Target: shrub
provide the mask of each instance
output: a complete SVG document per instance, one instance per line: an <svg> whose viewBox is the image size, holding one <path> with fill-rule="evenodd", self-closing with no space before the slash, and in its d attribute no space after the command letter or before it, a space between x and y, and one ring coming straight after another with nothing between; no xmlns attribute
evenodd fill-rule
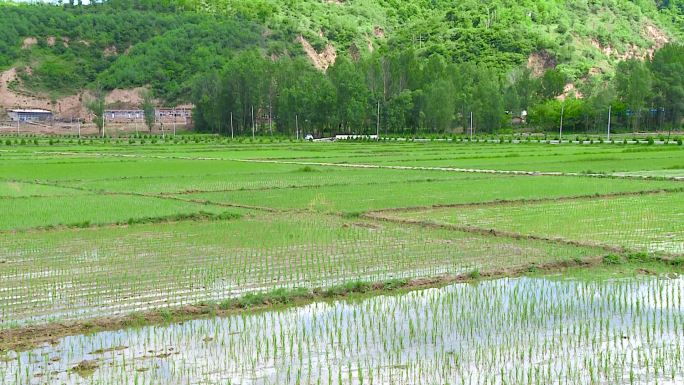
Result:
<svg viewBox="0 0 684 385"><path fill-rule="evenodd" d="M627 255L628 260L635 262L648 262L653 260L653 259L648 253L642 252L639 252L635 253L631 253Z"/></svg>
<svg viewBox="0 0 684 385"><path fill-rule="evenodd" d="M610 254L605 256L604 255L603 262L604 264L609 265L618 265L623 263L621 262L623 262L621 257L615 254Z"/></svg>
<svg viewBox="0 0 684 385"><path fill-rule="evenodd" d="M312 167L307 165L301 168L297 170L300 172L318 172L318 170Z"/></svg>
<svg viewBox="0 0 684 385"><path fill-rule="evenodd" d="M173 318L173 316L172 312L168 309L160 309L159 312L159 314L163 321L167 323L171 322Z"/></svg>
<svg viewBox="0 0 684 385"><path fill-rule="evenodd" d="M404 279L393 279L383 283L383 289L386 290L395 290L403 287L407 285L408 284L408 280Z"/></svg>
<svg viewBox="0 0 684 385"><path fill-rule="evenodd" d="M239 305L244 308L249 308L255 306L263 305L265 303L265 299L264 294L260 293L249 293L239 298Z"/></svg>

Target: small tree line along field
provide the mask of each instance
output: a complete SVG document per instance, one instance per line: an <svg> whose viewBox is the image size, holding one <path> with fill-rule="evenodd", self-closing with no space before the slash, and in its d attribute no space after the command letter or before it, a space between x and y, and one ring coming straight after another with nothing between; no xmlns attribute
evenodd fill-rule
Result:
<svg viewBox="0 0 684 385"><path fill-rule="evenodd" d="M613 383L624 384L675 383L684 379L681 272L684 253L684 148L676 144L661 145L414 142L358 143L243 142L225 139L147 144L93 140L86 144L47 143L42 139L35 144L0 148L0 333L0 384L93 383L411 384L416 383L478 384ZM448 284L444 287L345 301L340 296L430 286L429 282ZM25 331L55 330L48 339L26 338ZM268 309L304 301L304 306ZM178 324L178 315L196 319ZM482 278L497 278L469 286Z"/></svg>

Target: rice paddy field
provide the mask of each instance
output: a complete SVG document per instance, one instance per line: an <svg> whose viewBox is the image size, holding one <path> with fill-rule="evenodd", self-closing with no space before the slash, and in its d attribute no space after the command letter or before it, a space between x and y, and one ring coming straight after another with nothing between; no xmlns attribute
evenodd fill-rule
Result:
<svg viewBox="0 0 684 385"><path fill-rule="evenodd" d="M0 384L660 384L684 383L684 280L680 276L684 262L684 148L678 145L568 144L411 142L345 143L244 142L209 137L152 144L106 141L0 146Z"/></svg>

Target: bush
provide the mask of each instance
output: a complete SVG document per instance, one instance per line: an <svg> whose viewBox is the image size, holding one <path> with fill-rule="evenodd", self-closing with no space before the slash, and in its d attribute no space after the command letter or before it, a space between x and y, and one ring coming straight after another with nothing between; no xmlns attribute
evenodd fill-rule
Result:
<svg viewBox="0 0 684 385"><path fill-rule="evenodd" d="M623 263L622 258L619 256L614 254L611 254L604 256L603 261L604 264L609 265L618 265Z"/></svg>
<svg viewBox="0 0 684 385"><path fill-rule="evenodd" d="M323 293L324 296L329 297L333 297L346 295L350 293L363 293L367 292L371 288L369 284L364 282L357 281L355 282L349 282L342 285L336 286L326 289Z"/></svg>
<svg viewBox="0 0 684 385"><path fill-rule="evenodd" d="M159 314L162 319L165 323L168 323L172 321L173 317L173 316L172 312L168 309L160 309L159 312Z"/></svg>
<svg viewBox="0 0 684 385"><path fill-rule="evenodd" d="M384 290L395 290L403 287L407 285L408 284L408 280L404 279L395 279L384 282L383 287Z"/></svg>
<svg viewBox="0 0 684 385"><path fill-rule="evenodd" d="M240 307L248 308L265 304L265 299L264 294L260 293L248 293L239 299L239 303Z"/></svg>
<svg viewBox="0 0 684 385"><path fill-rule="evenodd" d="M318 172L318 170L312 167L307 165L301 168L297 170L300 172Z"/></svg>
<svg viewBox="0 0 684 385"><path fill-rule="evenodd" d="M653 260L653 258L647 253L641 252L637 252L639 253L632 253L628 254L627 258L631 261L636 262L648 262Z"/></svg>

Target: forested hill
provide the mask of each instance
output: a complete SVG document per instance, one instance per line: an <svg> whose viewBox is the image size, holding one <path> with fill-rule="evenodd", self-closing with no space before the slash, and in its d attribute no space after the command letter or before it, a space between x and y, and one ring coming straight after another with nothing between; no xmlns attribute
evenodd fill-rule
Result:
<svg viewBox="0 0 684 385"><path fill-rule="evenodd" d="M598 118L614 99L623 123L637 126L648 119L639 112L644 108L662 108L656 120L677 123L682 110L681 49L675 45L648 64L657 49L684 38L684 0L541 0L160 0L109 0L87 5L75 0L38 4L0 2L0 107L42 101L49 106L63 106L67 100L83 109L84 89L91 95L117 89L149 88L165 104L195 103L198 129L225 130L225 123L235 115L237 128L244 131L255 123L251 110L258 115L256 123L274 119L278 130L291 131L300 115L311 129L372 128L376 107L381 107L383 124L390 129L428 129L437 131L465 125L468 113L474 114L475 126L495 130L511 121L504 113L515 116L528 109L538 125L554 125L555 101L560 98L585 99L574 107L576 117L568 117L571 125L600 126Z"/></svg>
<svg viewBox="0 0 684 385"><path fill-rule="evenodd" d="M508 68L529 62L538 71L555 65L573 80L589 74L611 74L614 61L626 57L647 55L654 47L681 36L684 26L684 1L608 0L596 1L432 0L216 0L111 0L99 4L79 6L77 1L63 1L61 5L0 5L0 68L18 67L21 83L14 86L28 91L42 91L61 96L98 83L106 89L152 86L159 97L172 101L187 99L190 83L195 76L213 68L220 68L225 60L241 49L258 48L264 55L276 58L308 55L315 65L323 69L332 64L337 56L361 57L380 52L413 49L421 56L441 55L449 61L488 63L500 68Z"/></svg>

